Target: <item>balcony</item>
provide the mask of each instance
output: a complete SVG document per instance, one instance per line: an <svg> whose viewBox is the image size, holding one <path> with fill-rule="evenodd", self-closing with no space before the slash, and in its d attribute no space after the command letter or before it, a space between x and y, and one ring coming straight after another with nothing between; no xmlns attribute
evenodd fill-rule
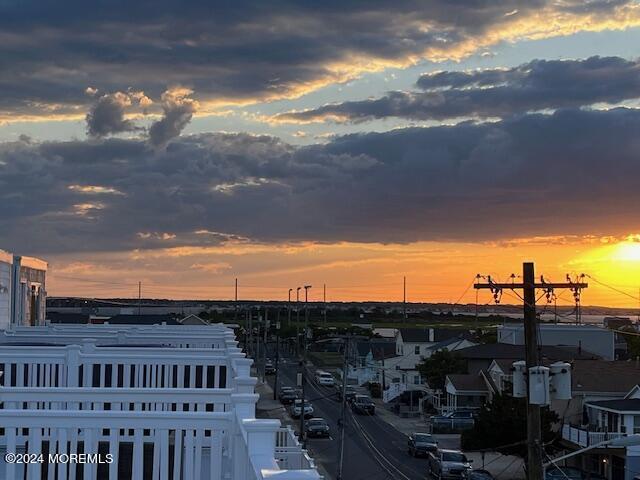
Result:
<svg viewBox="0 0 640 480"><path fill-rule="evenodd" d="M222 325L206 326L66 326L22 328L0 334L0 480L19 478L71 480L81 475L87 480L107 479L118 480L121 471L130 472L126 477L133 480L183 478L198 480L264 480L276 477L283 480L321 480L313 461L301 447L291 430L280 428L280 421L255 419L255 407L258 397L254 392L256 379L250 376L251 361L238 347L232 330ZM48 461L50 454L64 456L73 454L110 455L112 463L86 463L75 466ZM44 455L44 462L26 465L3 462L4 452Z"/></svg>
<svg viewBox="0 0 640 480"><path fill-rule="evenodd" d="M573 426L565 423L562 427L562 437L563 439L583 448L591 446L609 440L611 440L625 436L625 433L615 432L610 432L592 431L582 427ZM605 445L603 448L607 448Z"/></svg>

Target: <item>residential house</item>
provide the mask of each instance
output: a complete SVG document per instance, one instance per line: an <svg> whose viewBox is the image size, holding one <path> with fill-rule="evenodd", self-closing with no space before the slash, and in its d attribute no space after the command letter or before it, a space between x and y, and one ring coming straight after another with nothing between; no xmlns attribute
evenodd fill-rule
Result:
<svg viewBox="0 0 640 480"><path fill-rule="evenodd" d="M181 324L186 325L205 326L209 325L209 323L198 316L194 314L191 314L177 321Z"/></svg>
<svg viewBox="0 0 640 480"><path fill-rule="evenodd" d="M413 328L401 328L396 335L395 348L396 356L385 361L385 370L390 381L389 385L390 391L385 397L385 401L390 401L406 390L421 390L429 392L429 388L425 383L416 366L430 356L437 350L447 348L454 350L473 344L467 340L470 336L468 331L457 329Z"/></svg>
<svg viewBox="0 0 640 480"><path fill-rule="evenodd" d="M392 339L374 338L370 338L372 339L356 341L349 360L349 366L348 377L351 382L361 385L368 382L387 383L386 374L387 367L384 360L395 358L395 343Z"/></svg>
<svg viewBox="0 0 640 480"><path fill-rule="evenodd" d="M493 343L489 344L482 344L457 350L456 353L467 361L468 373L474 373L488 369L491 364L494 360L510 360L515 361L524 359L525 353L524 346L502 343ZM569 361L575 359L601 359L598 355L583 351L573 347L542 346L540 350L541 358L556 361Z"/></svg>
<svg viewBox="0 0 640 480"><path fill-rule="evenodd" d="M446 402L442 409L444 411L448 411L462 409L478 409L482 407L486 401L489 394L487 385L485 379L481 373L475 374L456 374L448 375L445 382Z"/></svg>
<svg viewBox="0 0 640 480"><path fill-rule="evenodd" d="M621 447L602 445L595 447L603 442L631 434L640 434L640 386L636 385L621 398L605 400L591 400L584 403L585 413L581 426L568 422L562 426L562 437L564 445L570 450L575 450L588 447L593 447L591 451L571 459L571 465L576 466L586 471L601 475L610 480L632 480L637 478L640 471L640 446Z"/></svg>
<svg viewBox="0 0 640 480"><path fill-rule="evenodd" d="M467 361L467 373L446 376L444 397L440 403L441 410L446 411L481 407L484 402L491 399L496 393L510 393L512 380L511 365L516 361L521 360L526 356L523 345L495 344L482 344L457 350L457 354ZM541 356L544 363L552 363L556 361L573 361L576 357L593 359L597 357L590 354L579 353L574 349L568 349L557 347L541 347ZM603 364L612 363L592 359Z"/></svg>

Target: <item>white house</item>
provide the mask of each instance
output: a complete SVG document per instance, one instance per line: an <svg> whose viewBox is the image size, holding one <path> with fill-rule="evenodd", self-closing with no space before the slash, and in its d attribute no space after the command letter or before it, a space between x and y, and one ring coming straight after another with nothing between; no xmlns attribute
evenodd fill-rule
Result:
<svg viewBox="0 0 640 480"><path fill-rule="evenodd" d="M595 445L601 442L632 434L640 434L640 387L636 385L622 398L607 400L596 400L585 403L585 416L580 427L568 422L564 424L562 430L562 437L565 444L571 449L575 450ZM604 446L572 459L572 464L584 470L601 475L610 480L634 480L640 470L640 446L625 447L608 447Z"/></svg>

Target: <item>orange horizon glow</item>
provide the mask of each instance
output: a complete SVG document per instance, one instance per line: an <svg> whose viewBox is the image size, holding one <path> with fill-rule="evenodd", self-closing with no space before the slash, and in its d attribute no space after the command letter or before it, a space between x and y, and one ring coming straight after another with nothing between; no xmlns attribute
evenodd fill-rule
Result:
<svg viewBox="0 0 640 480"><path fill-rule="evenodd" d="M474 304L476 292L469 287L478 273L505 281L511 273L520 274L523 261L535 261L537 278L542 275L549 281L564 281L567 273L574 278L583 273L593 277L582 297L582 304L637 309L640 295L640 235L630 235L626 237L543 237L494 242L471 243L457 242L419 242L408 244L344 243L326 244L308 243L275 245L243 243L230 243L212 247L178 247L143 251L51 256L47 287L49 296L71 296L95 298L137 298L138 281L142 281L142 297L149 298L208 300L233 300L235 278L239 278L239 298L249 300L286 300L289 288L311 283L309 301L323 301L323 284L326 284L327 301L402 301L403 276L407 276L407 300L411 302ZM572 305L571 292L557 292L559 305ZM519 298L507 292L501 301L505 304L519 304ZM480 304L492 304L490 293L478 292Z"/></svg>

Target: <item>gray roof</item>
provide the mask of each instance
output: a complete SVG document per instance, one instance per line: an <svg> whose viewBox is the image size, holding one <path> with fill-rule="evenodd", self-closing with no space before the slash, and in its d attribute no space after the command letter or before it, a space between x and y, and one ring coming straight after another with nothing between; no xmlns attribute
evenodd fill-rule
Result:
<svg viewBox="0 0 640 480"><path fill-rule="evenodd" d="M501 343L492 343L490 344L482 344L457 350L456 353L464 358L471 359L484 359L488 360L501 359L510 359L519 360L524 359L525 353L524 346ZM589 352L572 347L542 346L540 349L542 358L544 359L569 361L575 359L599 359L600 357Z"/></svg>
<svg viewBox="0 0 640 480"><path fill-rule="evenodd" d="M429 330L425 328L400 328L399 332L404 342L417 343L422 343L429 342Z"/></svg>
<svg viewBox="0 0 640 480"><path fill-rule="evenodd" d="M458 337L453 337L434 344L428 347L429 350L437 351L437 350L445 348L453 345L454 346L459 343L465 340L469 340L470 335L466 334L462 334Z"/></svg>
<svg viewBox="0 0 640 480"><path fill-rule="evenodd" d="M452 374L447 376L447 377L458 391L488 392L486 384L484 380L480 375L476 374Z"/></svg>
<svg viewBox="0 0 640 480"><path fill-rule="evenodd" d="M596 406L604 408L621 412L629 412L633 411L635 412L640 411L640 399L617 399L613 400L608 400L588 402L588 405Z"/></svg>
<svg viewBox="0 0 640 480"><path fill-rule="evenodd" d="M572 388L574 392L600 392L625 394L640 382L640 368L632 361L577 360L572 362Z"/></svg>
<svg viewBox="0 0 640 480"><path fill-rule="evenodd" d="M146 315L139 315L135 314L131 315L121 314L112 317L107 320L110 324L131 324L148 325L161 324L164 322L168 325L181 325L170 315L159 315L154 314Z"/></svg>

